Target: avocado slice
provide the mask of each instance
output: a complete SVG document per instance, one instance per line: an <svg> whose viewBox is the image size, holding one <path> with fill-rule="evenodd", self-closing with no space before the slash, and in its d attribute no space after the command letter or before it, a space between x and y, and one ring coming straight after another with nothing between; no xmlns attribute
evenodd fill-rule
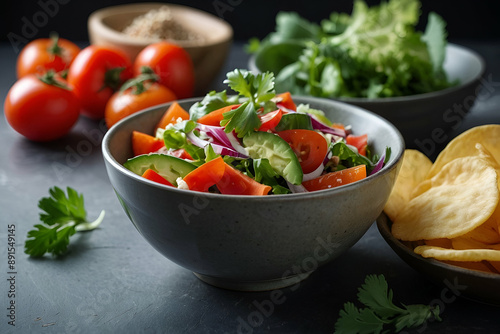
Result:
<svg viewBox="0 0 500 334"><path fill-rule="evenodd" d="M301 185L303 178L303 173L297 157L292 149L287 142L280 137L274 134L261 131L253 132L243 138L243 143L248 152L249 156L253 159L259 159L263 158L267 159L274 170L287 181L295 185Z"/></svg>
<svg viewBox="0 0 500 334"><path fill-rule="evenodd" d="M176 181L178 177L183 177L196 168L196 166L185 160L164 154L146 154L137 156L128 160L124 163L124 167L136 174L141 175L149 168L154 170L166 179L172 184L177 185Z"/></svg>

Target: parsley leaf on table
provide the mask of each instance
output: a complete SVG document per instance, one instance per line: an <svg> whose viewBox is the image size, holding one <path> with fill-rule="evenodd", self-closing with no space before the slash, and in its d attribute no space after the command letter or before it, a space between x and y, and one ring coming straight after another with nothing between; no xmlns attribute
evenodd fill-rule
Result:
<svg viewBox="0 0 500 334"><path fill-rule="evenodd" d="M438 306L422 305L423 304L397 306L392 302L393 294L392 290L388 289L388 285L383 275L368 275L365 279L365 283L359 288L357 296L359 300L366 308L358 308L352 302L344 303L344 309L339 312L339 318L335 325L335 333L358 333L362 334L375 333L380 333L387 329L387 326L392 326L393 331L398 332L405 328L410 328L419 326L432 318L441 321L439 316L440 310Z"/></svg>
<svg viewBox="0 0 500 334"><path fill-rule="evenodd" d="M38 206L43 212L40 215L40 220L44 223L33 226L37 229L30 230L25 245L25 253L35 257L40 257L47 253L51 253L54 255L60 255L66 252L70 236L74 235L77 231L86 231L94 229L101 223L104 217L104 209L94 222L87 221L83 195L79 194L73 189L67 186L67 196L61 188L54 187L49 190L51 197L44 197L39 201Z"/></svg>

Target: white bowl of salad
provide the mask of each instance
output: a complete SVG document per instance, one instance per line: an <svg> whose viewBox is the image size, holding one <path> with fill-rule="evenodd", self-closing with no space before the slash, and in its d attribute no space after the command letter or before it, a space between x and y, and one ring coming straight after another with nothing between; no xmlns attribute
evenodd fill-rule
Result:
<svg viewBox="0 0 500 334"><path fill-rule="evenodd" d="M254 74L245 70L235 70L228 73L226 82L237 95L214 91L201 98L184 100L154 107L129 116L111 127L103 140L102 149L110 181L128 217L146 240L157 250L172 261L192 271L205 282L223 288L252 291L275 289L296 283L355 244L380 214L392 189L404 150L404 140L396 128L381 117L357 107L326 99L294 97L287 93L275 94L273 73Z"/></svg>
<svg viewBox="0 0 500 334"><path fill-rule="evenodd" d="M408 147L419 149L434 158L439 150L437 146L445 141L447 131L457 127L472 107L482 84L480 80L485 70L484 60L475 52L467 48L447 42L446 22L436 13L430 13L424 32L416 29L420 16L420 2L416 0L392 0L369 7L363 0L354 1L352 14L333 12L319 24L308 21L295 12L280 12L276 18L276 30L260 41L254 40L249 45L253 53L248 66L254 72L273 71L276 75L277 92L288 91L295 96L313 96L334 99L359 106L376 113L390 121L401 131Z"/></svg>

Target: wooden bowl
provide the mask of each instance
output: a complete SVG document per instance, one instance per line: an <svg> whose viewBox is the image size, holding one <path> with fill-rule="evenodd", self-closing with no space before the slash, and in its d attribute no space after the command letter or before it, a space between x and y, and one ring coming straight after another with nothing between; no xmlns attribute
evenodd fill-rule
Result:
<svg viewBox="0 0 500 334"><path fill-rule="evenodd" d="M114 46L119 48L126 52L133 61L139 52L148 45L160 41L160 39L132 37L123 33L123 29L132 23L133 19L150 11L164 6L168 7L177 21L182 22L185 28L200 36L202 40L168 40L184 48L192 58L195 69L195 95L204 95L210 90L210 86L222 67L226 59L232 43L233 29L228 23L217 17L205 12L186 6L162 3L140 3L108 7L96 11L89 16L88 25L90 44Z"/></svg>

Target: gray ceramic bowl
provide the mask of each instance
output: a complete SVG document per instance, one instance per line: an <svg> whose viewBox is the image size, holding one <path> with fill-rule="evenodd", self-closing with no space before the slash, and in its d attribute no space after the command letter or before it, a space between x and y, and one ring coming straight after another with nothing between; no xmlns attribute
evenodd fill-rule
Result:
<svg viewBox="0 0 500 334"><path fill-rule="evenodd" d="M466 114L474 104L481 84L480 80L485 70L485 66L483 58L473 51L458 45L451 44L447 45L444 67L450 81L459 80L460 84L456 86L435 92L401 97L372 99L364 98L338 98L337 100L358 106L371 111L385 118L395 125L402 133L408 148L417 148L429 155L435 153L431 146L443 143L446 131L458 126ZM267 70L256 66L255 58L251 58L249 64L250 70L259 72Z"/></svg>
<svg viewBox="0 0 500 334"><path fill-rule="evenodd" d="M500 306L500 291L498 288L500 285L500 275L496 274L477 271L463 268L444 263L435 259L425 258L415 253L408 247L392 235L391 230L392 223L383 212L377 220L377 226L382 236L400 258L417 271L428 277L431 281L445 289L450 289L451 286L456 287L453 294L484 303Z"/></svg>
<svg viewBox="0 0 500 334"><path fill-rule="evenodd" d="M297 103L309 103L311 107L324 110L331 120L352 125L355 131L368 133L374 152L382 153L388 145L392 150L391 159L382 171L359 182L328 190L299 194L264 196L234 196L196 192L164 186L145 179L131 172L121 165L132 156L131 135L133 130L151 133L169 104L163 105L137 113L117 123L106 133L102 145L103 154L110 181L126 213L139 232L156 250L175 263L194 272L202 280L213 285L230 289L253 291L273 289L295 284L320 266L334 259L355 244L365 233L382 211L394 184L404 149L404 142L400 134L394 126L379 116L350 105L325 99L305 98L294 98ZM188 109L197 99L180 101L181 106Z"/></svg>

